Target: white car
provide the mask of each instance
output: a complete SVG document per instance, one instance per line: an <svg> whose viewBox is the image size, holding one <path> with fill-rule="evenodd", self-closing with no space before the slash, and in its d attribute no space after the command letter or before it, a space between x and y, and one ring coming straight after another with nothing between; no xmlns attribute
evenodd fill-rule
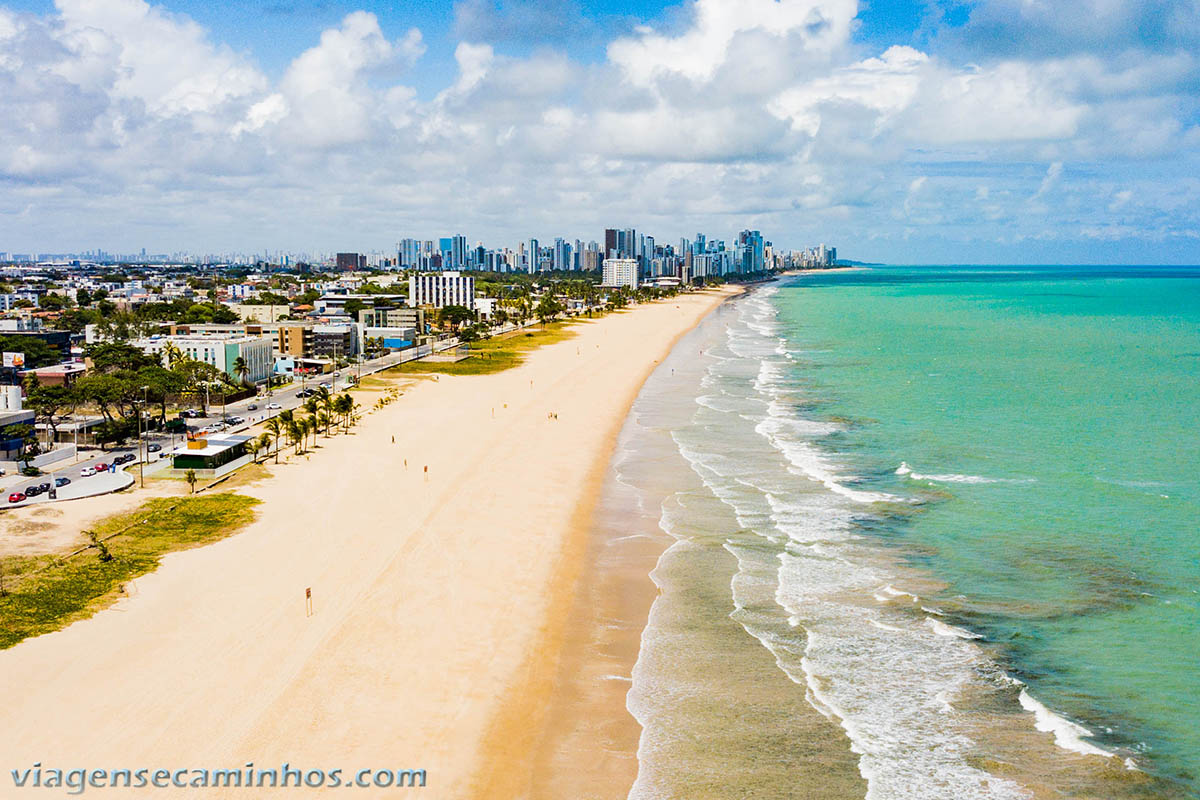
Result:
<svg viewBox="0 0 1200 800"><path fill-rule="evenodd" d="M266 404L266 409L271 410L278 410L283 407L279 404L274 402Z"/></svg>
<svg viewBox="0 0 1200 800"><path fill-rule="evenodd" d="M90 477L96 474L96 470L91 467L84 467L80 473L80 477Z"/></svg>

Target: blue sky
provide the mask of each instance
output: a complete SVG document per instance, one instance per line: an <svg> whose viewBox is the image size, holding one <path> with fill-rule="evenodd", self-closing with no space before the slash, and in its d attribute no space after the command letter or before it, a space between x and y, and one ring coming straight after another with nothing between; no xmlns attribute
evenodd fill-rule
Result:
<svg viewBox="0 0 1200 800"><path fill-rule="evenodd" d="M784 248L834 242L846 257L897 262L1026 263L1200 263L1200 8L1195 0L926 0L692 0L680 3L555 0L461 0L457 3L254 0L231 4L185 0L0 0L0 113L13 122L0 130L0 251L131 250L389 249L401 236L435 237L460 231L491 246L513 245L525 236L598 238L605 226L636 226L667 240L701 231L727 240L743 227L757 227Z"/></svg>

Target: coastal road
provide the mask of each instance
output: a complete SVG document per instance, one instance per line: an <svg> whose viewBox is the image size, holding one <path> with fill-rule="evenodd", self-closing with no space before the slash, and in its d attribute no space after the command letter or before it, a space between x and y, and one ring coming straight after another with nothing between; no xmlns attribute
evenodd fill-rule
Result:
<svg viewBox="0 0 1200 800"><path fill-rule="evenodd" d="M0 500L0 508L13 508L103 494L124 488L136 479L136 470L129 472L125 471L137 466L138 461L132 461L113 470L112 461L114 456L132 452L136 459L137 453L135 448L122 448L94 455L79 462L33 478L27 478L4 489L4 496ZM56 489L56 499L52 500L48 492L16 503L8 503L8 497L15 493L25 493L30 486L46 483L53 485L57 478L66 478L70 480L69 484ZM99 463L109 464L109 469L84 478L81 472L86 468L94 468Z"/></svg>

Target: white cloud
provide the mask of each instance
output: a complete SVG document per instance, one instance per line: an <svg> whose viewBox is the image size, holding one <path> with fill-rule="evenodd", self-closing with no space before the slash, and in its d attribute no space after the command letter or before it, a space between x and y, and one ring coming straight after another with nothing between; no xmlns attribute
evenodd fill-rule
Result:
<svg viewBox="0 0 1200 800"><path fill-rule="evenodd" d="M454 71L429 98L405 84L426 48L420 30L386 34L375 15L355 11L296 56L277 82L187 19L140 0L60 0L57 14L0 13L0 163L5 207L30 209L17 228L14 215L0 215L0 243L13 250L22 237L38 248L84 231L85 239L125 230L182 247L277 241L282 246L385 245L404 234L430 235L449 226L502 243L523 235L584 234L610 223L643 225L663 239L685 233L759 227L789 245L808 239L918 243L931 236L990 242L1001 219L1009 242L1057 231L1108 231L1111 214L1164 238L1200 227L1200 186L1183 183L1200 150L1200 103L1191 91L1198 61L1191 53L1005 55L966 61L902 44L866 53L853 40L855 0L699 0L683 7L682 26L643 29L613 40L601 63L582 63L555 49L541 49L519 56L474 40L456 44ZM306 189L323 186L320 204Z"/></svg>
<svg viewBox="0 0 1200 800"><path fill-rule="evenodd" d="M761 31L776 37L785 37L796 32L801 36L800 46L809 51L828 53L846 45L857 10L857 0L695 0L693 25L683 33L674 36L647 29L632 37L620 38L608 46L609 59L620 67L625 78L636 85L649 86L661 77L674 74L699 81L710 80L724 62L730 45L737 34L747 31Z"/></svg>
<svg viewBox="0 0 1200 800"><path fill-rule="evenodd" d="M261 91L266 85L265 76L226 47L214 46L198 24L140 0L56 0L63 30L62 42L75 53L78 61L60 64L59 74L82 83L103 64L115 56L116 79L111 86L114 97L142 100L149 112L166 116L212 111L225 102Z"/></svg>

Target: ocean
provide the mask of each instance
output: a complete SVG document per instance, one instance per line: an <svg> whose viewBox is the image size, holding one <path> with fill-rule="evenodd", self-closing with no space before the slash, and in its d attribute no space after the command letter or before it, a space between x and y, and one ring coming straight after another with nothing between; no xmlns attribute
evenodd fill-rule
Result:
<svg viewBox="0 0 1200 800"><path fill-rule="evenodd" d="M620 438L606 495L635 510L622 523L623 539L661 536L666 548L651 575L658 590L643 633L626 705L641 727L634 798L754 797L981 798L1167 798L1200 796L1200 337L1200 268L880 267L786 277L728 302L680 342L640 392Z"/></svg>

